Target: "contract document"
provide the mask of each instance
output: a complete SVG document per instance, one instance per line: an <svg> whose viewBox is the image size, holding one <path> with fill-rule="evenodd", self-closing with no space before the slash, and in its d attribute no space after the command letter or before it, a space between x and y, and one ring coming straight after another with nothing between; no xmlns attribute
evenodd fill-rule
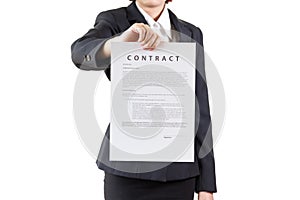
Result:
<svg viewBox="0 0 300 200"><path fill-rule="evenodd" d="M187 43L163 42L154 50L146 50L142 49L140 44L135 42L111 42L111 111L110 134L109 161L140 161L163 162L194 162L195 115L195 83L196 43Z"/></svg>

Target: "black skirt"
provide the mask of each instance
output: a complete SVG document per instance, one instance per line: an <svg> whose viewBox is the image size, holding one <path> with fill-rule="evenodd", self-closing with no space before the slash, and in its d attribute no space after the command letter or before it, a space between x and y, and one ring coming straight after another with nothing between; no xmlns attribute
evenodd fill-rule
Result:
<svg viewBox="0 0 300 200"><path fill-rule="evenodd" d="M181 180L162 182L158 181L138 179L121 176L116 175L105 172L104 185L104 194L105 200L193 200L194 198L195 177L185 179Z"/></svg>

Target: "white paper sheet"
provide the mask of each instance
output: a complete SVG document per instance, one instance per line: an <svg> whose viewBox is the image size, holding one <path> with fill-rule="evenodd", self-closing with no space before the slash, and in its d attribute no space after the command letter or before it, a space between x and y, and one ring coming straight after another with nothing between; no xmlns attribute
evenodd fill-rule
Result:
<svg viewBox="0 0 300 200"><path fill-rule="evenodd" d="M172 43L162 42L159 47L152 51L142 49L139 43L129 43L115 42L111 44L111 96L112 100L111 109L110 138L110 149L109 157L111 161L146 161L169 162L194 162L194 143L195 129L194 125L195 107L195 43Z"/></svg>

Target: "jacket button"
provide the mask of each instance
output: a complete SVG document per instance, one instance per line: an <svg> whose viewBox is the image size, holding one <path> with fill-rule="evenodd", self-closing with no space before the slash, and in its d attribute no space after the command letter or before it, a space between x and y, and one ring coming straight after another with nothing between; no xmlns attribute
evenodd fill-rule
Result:
<svg viewBox="0 0 300 200"><path fill-rule="evenodd" d="M89 55L85 55L84 58L85 61L90 61L91 60L91 56Z"/></svg>

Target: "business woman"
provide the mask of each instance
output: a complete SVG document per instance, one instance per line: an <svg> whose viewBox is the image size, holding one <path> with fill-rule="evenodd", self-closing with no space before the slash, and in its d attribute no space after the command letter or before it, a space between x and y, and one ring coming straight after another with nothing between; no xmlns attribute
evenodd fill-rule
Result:
<svg viewBox="0 0 300 200"><path fill-rule="evenodd" d="M195 91L197 100L199 107L195 108L199 117L198 121L199 126L196 130L194 143L195 145L195 162L174 162L162 168L153 171L145 172L136 171L136 172L120 170L117 166L127 165L134 169L139 169L138 167L145 164L141 162L129 162L109 161L109 153L110 123L108 126L99 153L96 163L99 169L104 170L105 174L104 183L104 195L106 200L192 200L195 192L199 194L198 200L213 200L213 194L217 191L216 187L215 166L212 144L211 121L209 107L207 88L205 79L204 60L202 33L199 28L189 23L179 19L171 10L167 9L167 3L172 0L135 0L128 7L124 7L102 12L98 15L94 27L88 31L85 35L75 41L71 46L72 54L72 60L77 67L83 70L104 70L110 81L110 57L111 51L110 46L112 41L133 42L139 42L145 50L153 50L159 45L161 41L174 41L174 36L170 30L175 30L183 35L191 38L191 42L196 41L200 47L196 50L197 57L196 84ZM201 153L202 149L206 149L205 154Z"/></svg>

